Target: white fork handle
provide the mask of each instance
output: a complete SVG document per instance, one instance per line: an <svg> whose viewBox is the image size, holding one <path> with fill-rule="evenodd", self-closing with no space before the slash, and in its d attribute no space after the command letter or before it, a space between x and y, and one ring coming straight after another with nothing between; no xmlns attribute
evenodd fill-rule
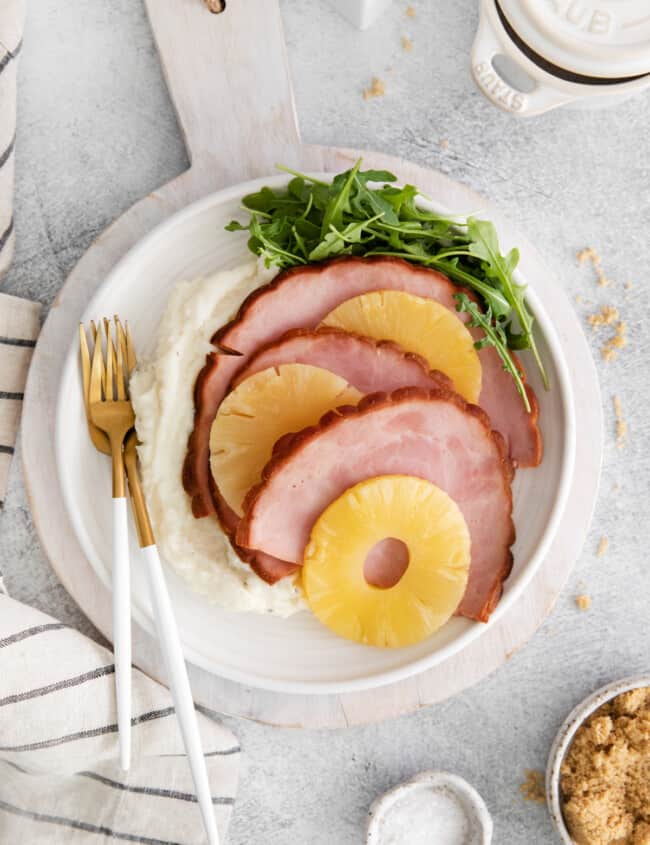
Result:
<svg viewBox="0 0 650 845"><path fill-rule="evenodd" d="M151 545L141 549L147 564L147 570L157 632L166 666L177 718L179 723L193 779L199 806L210 845L219 845L219 839L214 813L209 782L195 708L179 635L174 616L156 545Z"/></svg>
<svg viewBox="0 0 650 845"><path fill-rule="evenodd" d="M112 576L113 598L113 646L114 652L117 718L119 741L120 764L123 770L128 770L130 766L131 750L131 664L132 660L131 623L130 574L128 538L127 503L126 498L113 498Z"/></svg>

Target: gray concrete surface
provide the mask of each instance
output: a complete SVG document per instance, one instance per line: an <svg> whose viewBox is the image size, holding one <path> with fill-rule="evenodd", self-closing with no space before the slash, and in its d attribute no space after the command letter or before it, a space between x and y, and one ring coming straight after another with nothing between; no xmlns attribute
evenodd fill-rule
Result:
<svg viewBox="0 0 650 845"><path fill-rule="evenodd" d="M476 0L412 0L416 18L405 17L406 0L396 0L391 11L367 33L354 32L321 0L284 0L282 6L302 130L305 140L386 150L437 168L491 197L528 232L571 297L585 298L576 308L584 316L601 304L616 303L627 323L629 343L615 363L600 361L600 338L587 328L600 371L608 435L601 493L591 534L566 590L539 634L498 673L451 701L388 724L333 733L275 730L233 721L246 752L240 793L230 833L230 845L350 845L361 842L366 808L379 792L425 768L445 768L465 776L481 791L494 816L497 845L533 845L555 841L545 806L523 801L518 789L526 769L543 769L555 729L576 701L605 681L648 668L648 488L650 480L647 409L650 398L648 372L650 239L649 98L634 99L606 112L559 111L521 123L493 108L476 90L469 75L468 53L477 21ZM137 199L181 171L187 162L141 3L137 0L32 0L20 73L16 216L18 242L15 263L0 290L51 303L64 278L97 233ZM92 634L92 628L56 579L42 553L29 513L17 459L6 504L0 515L0 564L10 593ZM598 248L613 287L598 289L591 268L577 268L575 252L588 245ZM618 450L614 441L613 394L619 394L629 426L628 446ZM386 96L365 102L360 94L374 74L385 80ZM573 598L584 592L593 598L591 610L580 613ZM605 557L596 557L597 540L606 534L611 544ZM413 51L403 52L399 36L413 37Z"/></svg>

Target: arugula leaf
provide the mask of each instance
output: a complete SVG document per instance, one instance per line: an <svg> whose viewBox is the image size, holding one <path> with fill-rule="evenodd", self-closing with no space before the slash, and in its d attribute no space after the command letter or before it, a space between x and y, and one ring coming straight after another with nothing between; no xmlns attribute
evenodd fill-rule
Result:
<svg viewBox="0 0 650 845"><path fill-rule="evenodd" d="M372 214L382 216L387 223L397 224L399 220L391 204L384 198L380 192L369 189L364 182L357 177L356 182L356 195L352 198L350 203L353 209L362 217L368 212Z"/></svg>
<svg viewBox="0 0 650 845"><path fill-rule="evenodd" d="M321 237L326 238L332 225L338 227L342 224L344 211L350 211L350 196L356 175L361 165L361 159L359 159L351 170L334 178L329 193L329 200L324 213L321 229Z"/></svg>
<svg viewBox="0 0 650 845"><path fill-rule="evenodd" d="M377 170L369 170L367 171L359 172L356 179L366 186L368 182L382 183L393 182L397 181L397 177L389 171Z"/></svg>
<svg viewBox="0 0 650 845"><path fill-rule="evenodd" d="M467 232L470 239L469 252L484 262L487 275L498 282L517 317L522 331L521 343L525 337L526 344L532 351L541 374L546 390L549 386L549 381L539 354L532 331L534 319L528 310L525 301L525 287L516 283L512 275L519 261L519 251L513 248L505 257L500 254L495 226L490 222L469 218L467 222Z"/></svg>
<svg viewBox="0 0 650 845"><path fill-rule="evenodd" d="M308 255L309 261L319 261L342 254L346 249L346 244L337 231L334 229L325 235L325 236L313 250Z"/></svg>
<svg viewBox="0 0 650 845"><path fill-rule="evenodd" d="M531 411L530 403L519 369L509 354L505 332L499 324L494 322L490 309L482 313L477 303L471 301L466 294L454 294L457 305L457 311L468 313L471 318L469 323L470 327L483 329L485 336L474 344L477 349L481 349L487 346L493 346L501 359L504 370L510 374L514 380L528 413Z"/></svg>
<svg viewBox="0 0 650 845"><path fill-rule="evenodd" d="M332 224L330 227L330 231L318 245L309 255L309 261L318 261L332 256L352 252L348 245L359 244L363 243L363 235L372 223L380 217L380 214L368 221L362 221L348 224L342 231L338 231Z"/></svg>

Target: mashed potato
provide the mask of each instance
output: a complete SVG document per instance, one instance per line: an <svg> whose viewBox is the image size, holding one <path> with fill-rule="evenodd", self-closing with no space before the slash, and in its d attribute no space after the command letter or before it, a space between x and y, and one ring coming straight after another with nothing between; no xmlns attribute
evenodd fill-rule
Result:
<svg viewBox="0 0 650 845"><path fill-rule="evenodd" d="M144 489L157 542L163 557L195 590L211 602L232 610L266 612L288 616L305 607L301 594L290 578L269 586L241 562L214 518L194 519L189 499L182 486L181 475L188 437L193 425L193 389L195 380L211 347L209 341L214 332L231 318L245 297L254 289L270 281L275 272L252 260L233 270L218 272L208 277L181 283L171 293L157 336L156 352L152 359L139 366L131 381L131 395L136 414L136 426L141 445L139 449Z"/></svg>

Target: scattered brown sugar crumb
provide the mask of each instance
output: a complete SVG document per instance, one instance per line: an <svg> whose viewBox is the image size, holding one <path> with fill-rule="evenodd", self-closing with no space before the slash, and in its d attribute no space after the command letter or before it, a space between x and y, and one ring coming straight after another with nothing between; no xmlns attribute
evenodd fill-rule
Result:
<svg viewBox="0 0 650 845"><path fill-rule="evenodd" d="M627 325L625 321L619 321L616 327L615 334L605 343L601 349L601 356L606 361L615 361L617 358L617 350L624 348L627 344Z"/></svg>
<svg viewBox="0 0 650 845"><path fill-rule="evenodd" d="M575 602L580 611L586 611L590 609L592 602L591 597L585 594L577 596L576 595Z"/></svg>
<svg viewBox="0 0 650 845"><path fill-rule="evenodd" d="M633 283L631 282L626 282L624 286L625 290L628 291L632 290L634 287Z"/></svg>
<svg viewBox="0 0 650 845"><path fill-rule="evenodd" d="M402 48L407 52L412 51L413 43L411 39L405 36L402 36L401 39Z"/></svg>
<svg viewBox="0 0 650 845"><path fill-rule="evenodd" d="M448 139L444 138L439 141L439 145L442 150L446 150L449 149L450 143Z"/></svg>
<svg viewBox="0 0 650 845"><path fill-rule="evenodd" d="M525 775L525 781L521 783L519 788L524 800L540 803L544 803L546 799L545 796L545 789L544 776L543 772L536 770L526 770Z"/></svg>
<svg viewBox="0 0 650 845"><path fill-rule="evenodd" d="M579 304L581 304L583 301L583 297L579 294L578 293L575 297L575 302Z"/></svg>
<svg viewBox="0 0 650 845"><path fill-rule="evenodd" d="M610 305L604 305L599 312L592 314L587 317L588 322L594 331L604 326L613 324L619 317L618 309L614 306Z"/></svg>
<svg viewBox="0 0 650 845"><path fill-rule="evenodd" d="M579 264L581 266L587 261L591 262L595 270L597 278L598 284L601 287L608 287L611 283L604 271L602 265L602 260L599 254L591 247L588 247L578 252L576 256Z"/></svg>
<svg viewBox="0 0 650 845"><path fill-rule="evenodd" d="M383 82L377 77L373 77L372 82L369 88L364 89L363 94L364 100L383 96L385 93L385 87Z"/></svg>
<svg viewBox="0 0 650 845"><path fill-rule="evenodd" d="M607 551L609 546L609 540L605 535L600 539L596 554L598 558L599 557L603 557Z"/></svg>
<svg viewBox="0 0 650 845"><path fill-rule="evenodd" d="M614 483L612 486L612 492L617 493L621 490L620 486L618 483Z"/></svg>
<svg viewBox="0 0 650 845"><path fill-rule="evenodd" d="M640 688L621 694L601 707L578 729L561 768L561 794L564 816L570 832L577 845L650 845L650 688Z"/></svg>
<svg viewBox="0 0 650 845"><path fill-rule="evenodd" d="M406 16L412 18L416 17L416 12L415 8L411 5L410 5L406 8L405 12Z"/></svg>
<svg viewBox="0 0 650 845"><path fill-rule="evenodd" d="M621 448L625 445L628 431L628 426L623 414L622 404L619 396L615 395L613 398L613 402L616 421L616 442L619 448Z"/></svg>

